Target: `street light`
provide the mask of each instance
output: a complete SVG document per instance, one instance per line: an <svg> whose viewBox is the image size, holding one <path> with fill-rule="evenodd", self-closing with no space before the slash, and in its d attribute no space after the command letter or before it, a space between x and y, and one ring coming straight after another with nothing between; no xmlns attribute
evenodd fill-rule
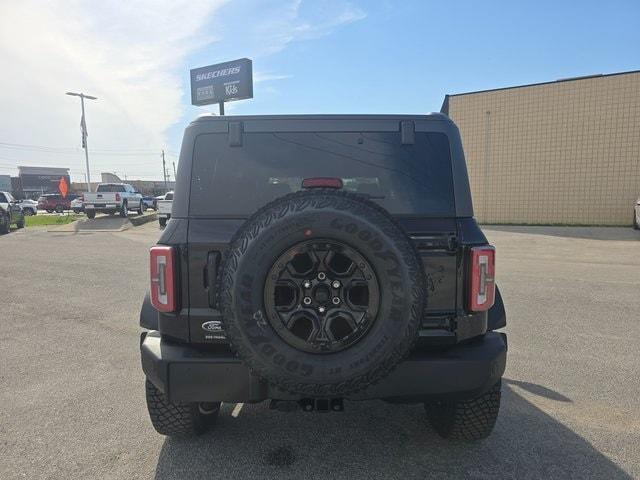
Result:
<svg viewBox="0 0 640 480"><path fill-rule="evenodd" d="M81 119L82 145L85 151L85 155L87 176L87 188L88 192L91 192L91 184L90 175L88 154L87 137L87 131L85 117L84 99L97 100L97 97L86 95L82 93L66 92L66 95L75 96L80 97L81 101L82 116Z"/></svg>

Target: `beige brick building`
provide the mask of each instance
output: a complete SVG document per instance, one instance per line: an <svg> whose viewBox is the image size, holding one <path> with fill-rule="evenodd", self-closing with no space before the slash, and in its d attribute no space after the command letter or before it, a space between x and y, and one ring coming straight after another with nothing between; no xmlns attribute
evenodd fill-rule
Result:
<svg viewBox="0 0 640 480"><path fill-rule="evenodd" d="M456 122L460 129L469 171L476 218L483 223L609 225L631 225L635 200L640 196L640 71L584 77L538 84L445 96L442 110Z"/></svg>

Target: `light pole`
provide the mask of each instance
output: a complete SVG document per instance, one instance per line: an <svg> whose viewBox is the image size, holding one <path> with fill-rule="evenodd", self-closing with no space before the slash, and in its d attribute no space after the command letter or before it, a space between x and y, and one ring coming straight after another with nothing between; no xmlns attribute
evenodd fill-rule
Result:
<svg viewBox="0 0 640 480"><path fill-rule="evenodd" d="M88 137L85 118L85 114L84 99L97 100L97 97L86 95L82 93L66 92L67 95L80 97L81 101L81 106L82 114L81 121L82 141L82 145L85 151L86 168L87 186L87 191L91 193L91 184L89 164L88 154L87 135Z"/></svg>

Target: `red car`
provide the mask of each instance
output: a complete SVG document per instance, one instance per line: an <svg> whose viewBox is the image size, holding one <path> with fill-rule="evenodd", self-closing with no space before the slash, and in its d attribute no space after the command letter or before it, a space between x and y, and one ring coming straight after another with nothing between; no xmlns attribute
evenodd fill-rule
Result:
<svg viewBox="0 0 640 480"><path fill-rule="evenodd" d="M64 198L59 194L46 194L38 197L38 210L45 210L49 213L55 212L60 213L66 210L70 210L71 206L70 204L72 200L76 198L76 195L68 195Z"/></svg>

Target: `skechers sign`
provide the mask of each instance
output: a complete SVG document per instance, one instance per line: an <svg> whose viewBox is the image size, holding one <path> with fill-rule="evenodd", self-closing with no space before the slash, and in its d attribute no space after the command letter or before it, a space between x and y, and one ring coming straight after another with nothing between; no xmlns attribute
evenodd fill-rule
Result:
<svg viewBox="0 0 640 480"><path fill-rule="evenodd" d="M253 98L252 69L252 61L246 58L191 70L191 92L192 104L197 106Z"/></svg>

